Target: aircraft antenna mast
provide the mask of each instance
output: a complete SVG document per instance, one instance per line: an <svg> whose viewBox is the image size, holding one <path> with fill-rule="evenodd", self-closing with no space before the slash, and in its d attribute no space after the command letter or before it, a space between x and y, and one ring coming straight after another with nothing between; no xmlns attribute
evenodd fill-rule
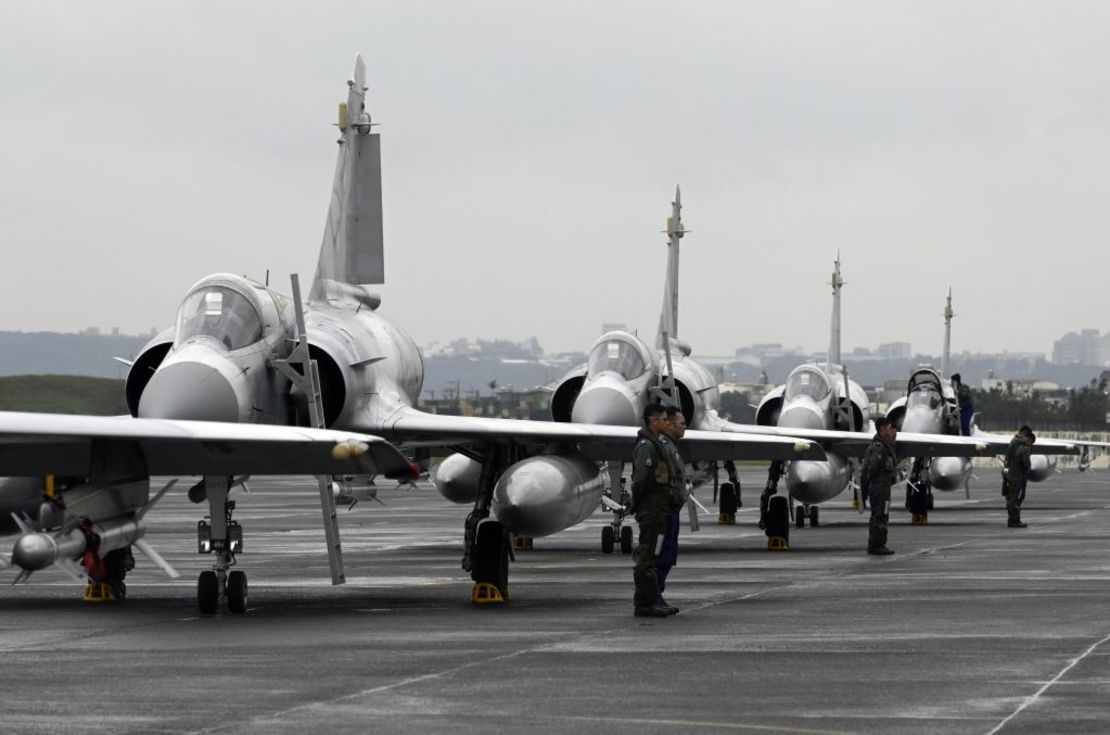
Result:
<svg viewBox="0 0 1110 735"><path fill-rule="evenodd" d="M943 348L941 372L943 378L949 377L950 361L950 349L951 323L954 316L954 312L952 308L952 292L950 286L948 294L946 306L943 315L945 323L945 332Z"/></svg>
<svg viewBox="0 0 1110 735"><path fill-rule="evenodd" d="M838 249L830 284L832 286L833 302L831 325L830 344L828 354L827 365L841 364L841 291L845 283L841 276L840 265L840 254Z"/></svg>
<svg viewBox="0 0 1110 735"><path fill-rule="evenodd" d="M675 199L672 203L672 213L667 222L665 233L668 237L668 257L665 278L664 298L657 337L657 348L664 349L664 333L671 339L676 339L678 335L678 295L680 240L686 232L681 219L681 196L680 187L676 185Z"/></svg>

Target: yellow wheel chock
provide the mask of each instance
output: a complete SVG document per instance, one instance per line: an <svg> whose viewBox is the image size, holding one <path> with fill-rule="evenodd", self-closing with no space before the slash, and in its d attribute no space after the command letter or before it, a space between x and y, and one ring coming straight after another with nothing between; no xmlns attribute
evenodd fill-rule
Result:
<svg viewBox="0 0 1110 735"><path fill-rule="evenodd" d="M927 525L928 523L927 514L922 513L918 513L912 515L912 525Z"/></svg>
<svg viewBox="0 0 1110 735"><path fill-rule="evenodd" d="M731 513L720 513L718 517L717 523L721 525L735 525L735 514Z"/></svg>
<svg viewBox="0 0 1110 735"><path fill-rule="evenodd" d="M83 601L89 603L102 603L115 601L115 597L109 584L103 582L97 583L91 581L87 583L82 599Z"/></svg>
<svg viewBox="0 0 1110 735"><path fill-rule="evenodd" d="M514 534L512 537L514 551L528 551L533 550L533 537L518 535Z"/></svg>
<svg viewBox="0 0 1110 735"><path fill-rule="evenodd" d="M784 551L789 550L790 547L786 538L779 536L772 536L768 538L768 550L773 551Z"/></svg>
<svg viewBox="0 0 1110 735"><path fill-rule="evenodd" d="M497 586L491 583L481 582L475 584L472 590L472 603L477 604L502 604L507 601Z"/></svg>

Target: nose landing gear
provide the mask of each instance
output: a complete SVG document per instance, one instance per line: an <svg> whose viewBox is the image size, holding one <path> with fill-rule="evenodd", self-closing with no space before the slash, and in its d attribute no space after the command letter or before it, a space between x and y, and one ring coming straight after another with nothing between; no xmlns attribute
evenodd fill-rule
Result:
<svg viewBox="0 0 1110 735"><path fill-rule="evenodd" d="M210 511L208 519L199 521L197 529L199 554L215 554L213 569L204 571L198 576L197 589L198 609L205 614L215 614L218 610L221 599L226 600L227 610L234 614L246 613L248 600L247 577L243 571L228 571L236 562L235 555L243 550L243 529L232 517L236 504L227 498L230 483L228 477L204 477L204 488Z"/></svg>

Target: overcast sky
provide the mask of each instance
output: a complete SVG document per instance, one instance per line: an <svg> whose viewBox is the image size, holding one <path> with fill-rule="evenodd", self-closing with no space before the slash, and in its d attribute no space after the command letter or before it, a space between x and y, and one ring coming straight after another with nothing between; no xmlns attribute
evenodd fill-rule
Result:
<svg viewBox="0 0 1110 735"><path fill-rule="evenodd" d="M954 349L1050 351L1053 338L1081 326L1110 330L1107 232L1110 227L1110 5L1104 3L700 2L359 3L210 2L0 3L0 329L73 331L92 325L132 332L171 326L178 303L193 282L214 271L264 276L287 293L289 272L312 278L336 157L334 120L357 51L367 59L370 110L382 134L387 279L381 308L423 344L459 336L539 338L546 351L586 350L605 322L623 322L653 336L662 296L666 218L676 182L682 186L685 209L679 332L698 354L726 354L742 344L772 341L824 350L828 341L830 269L838 247L844 264L844 346L908 340L919 351L940 352L944 294L951 284L955 297Z"/></svg>

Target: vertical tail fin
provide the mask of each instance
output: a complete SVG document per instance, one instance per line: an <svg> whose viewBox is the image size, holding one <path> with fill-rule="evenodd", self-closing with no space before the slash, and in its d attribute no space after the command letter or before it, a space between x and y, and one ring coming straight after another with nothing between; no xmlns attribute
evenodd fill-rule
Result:
<svg viewBox="0 0 1110 735"><path fill-rule="evenodd" d="M943 315L945 323L945 331L943 348L941 372L942 378L948 378L950 375L950 349L951 323L954 316L954 312L952 308L952 291L950 286L948 293L946 305Z"/></svg>
<svg viewBox="0 0 1110 735"><path fill-rule="evenodd" d="M830 342L827 361L828 365L841 364L841 291L845 283L842 278L840 268L840 254L838 249L830 284L833 290L833 308L832 312Z"/></svg>
<svg viewBox="0 0 1110 735"><path fill-rule="evenodd" d="M677 339L678 321L679 246L680 240L686 232L681 220L681 196L680 187L676 186L675 198L672 204L672 215L667 219L668 252L663 301L656 341L656 348L665 349L664 332L671 341Z"/></svg>
<svg viewBox="0 0 1110 735"><path fill-rule="evenodd" d="M372 123L369 113L365 110L366 74L363 59L358 55L355 62L353 78L348 81L348 99L339 106L339 149L331 199L316 273L309 298L315 302L340 300L352 296L363 302L369 300L361 286L384 283L380 140L378 134L371 134Z"/></svg>

